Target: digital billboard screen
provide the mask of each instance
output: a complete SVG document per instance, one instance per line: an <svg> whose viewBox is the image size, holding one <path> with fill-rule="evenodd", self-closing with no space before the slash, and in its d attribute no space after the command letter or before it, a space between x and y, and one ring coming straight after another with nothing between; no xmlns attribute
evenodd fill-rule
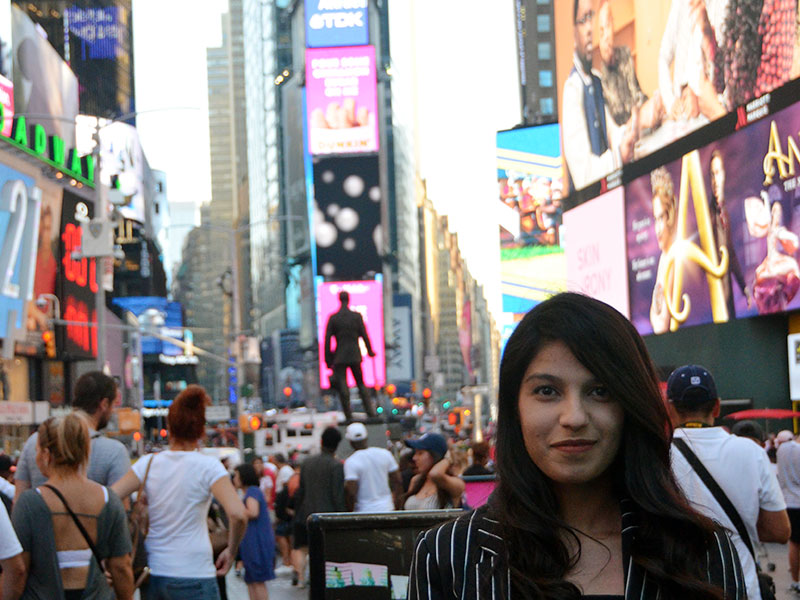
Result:
<svg viewBox="0 0 800 600"><path fill-rule="evenodd" d="M523 314L548 295L565 289L566 270L564 252L560 242L560 230L562 219L562 164L560 148L559 126L553 124L497 132L497 159L498 196L496 201L501 249L501 279L504 313Z"/></svg>
<svg viewBox="0 0 800 600"><path fill-rule="evenodd" d="M797 258L800 237L800 196L797 173L799 156L797 133L800 129L800 105L793 105L632 181L626 188L626 228L631 311L631 318L640 333L660 333L691 325L784 311L800 308L800 271Z"/></svg>
<svg viewBox="0 0 800 600"><path fill-rule="evenodd" d="M375 152L379 150L375 49L372 45L348 47L307 49L305 54L308 146L312 155Z"/></svg>
<svg viewBox="0 0 800 600"><path fill-rule="evenodd" d="M183 313L181 304L162 297L122 297L113 299L113 304L134 314L144 326L145 322L144 317L146 313L150 316L155 311L164 324L160 331L161 335L183 340L184 336L183 321ZM183 350L176 345L151 336L142 336L141 344L142 354L163 354L169 356L175 356L183 354Z"/></svg>
<svg viewBox="0 0 800 600"><path fill-rule="evenodd" d="M310 48L318 48L366 45L369 41L368 0L350 0L346 2L332 2L328 0L304 0L305 18L306 46Z"/></svg>
<svg viewBox="0 0 800 600"><path fill-rule="evenodd" d="M366 347L361 343L362 362L361 364L364 382L367 387L383 386L386 382L386 362L384 337L383 288L381 281L358 281L327 283L317 281L317 316L319 356L325 357L325 334L327 322L331 315L337 312L341 306L338 296L341 291L349 292L349 308L362 316L371 345L376 357L370 358L367 354ZM332 372L321 358L320 363L320 385L322 389L329 389ZM350 388L355 387L355 380L348 369L347 383Z"/></svg>
<svg viewBox="0 0 800 600"><path fill-rule="evenodd" d="M800 72L800 49L797 36L797 3L776 1L758 2L700 2L698 10L690 10L690 2L667 0L583 0L554 3L556 44L556 81L560 103L559 111L566 168L571 190L580 190L630 162L651 153L797 77Z"/></svg>
<svg viewBox="0 0 800 600"><path fill-rule="evenodd" d="M94 204L65 189L63 196L59 251L60 265L57 278L62 319L71 322L63 327L61 346L69 359L91 359L97 355L97 334L96 293L98 288L96 258L74 258L74 253L79 253L82 246L82 225L89 222L94 216Z"/></svg>
<svg viewBox="0 0 800 600"><path fill-rule="evenodd" d="M565 213L563 218L567 239L565 246L567 262L567 289L594 297L614 307L625 316L629 316L625 227L624 189L620 187L610 191Z"/></svg>
<svg viewBox="0 0 800 600"><path fill-rule="evenodd" d="M373 279L382 269L383 236L381 222L381 194L379 172L379 158L375 156L359 156L355 157L330 157L315 159L313 167L314 195L313 222L318 274L322 275L328 280L348 280Z"/></svg>

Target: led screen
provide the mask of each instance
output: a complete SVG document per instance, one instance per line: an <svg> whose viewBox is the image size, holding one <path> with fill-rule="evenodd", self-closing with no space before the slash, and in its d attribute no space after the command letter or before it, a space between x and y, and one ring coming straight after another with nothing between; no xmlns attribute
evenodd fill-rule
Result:
<svg viewBox="0 0 800 600"><path fill-rule="evenodd" d="M641 333L661 333L690 325L790 310L800 307L800 269L796 258L800 240L800 194L797 189L798 133L800 129L800 106L793 105L637 179L626 186L626 227L631 310L631 319Z"/></svg>
<svg viewBox="0 0 800 600"><path fill-rule="evenodd" d="M381 191L379 181L379 160L377 156L358 156L354 157L328 157L315 160L313 168L314 194L313 222L318 274L329 280L348 280L373 279L382 269Z"/></svg>
<svg viewBox="0 0 800 600"><path fill-rule="evenodd" d="M571 189L582 189L632 160L644 156L797 77L800 72L800 49L797 42L797 3L778 0L747 2L740 0L699 3L699 10L693 11L686 0L583 0L554 3L556 44L556 83L560 102L559 111L565 159Z"/></svg>
<svg viewBox="0 0 800 600"><path fill-rule="evenodd" d="M306 49L306 84L308 128L308 146L312 155L375 152L379 149L377 110L377 85L375 65L375 50L373 46L356 46L358 47Z"/></svg>
<svg viewBox="0 0 800 600"><path fill-rule="evenodd" d="M149 322L143 317L146 312L157 313L159 319L163 319L164 324L160 332L163 335L183 340L184 336L182 308L180 302L173 302L161 297L126 297L124 298L114 298L113 303L124 310L131 311L144 326ZM142 336L141 345L143 354L161 354L174 356L183 354L183 350L178 346L151 336Z"/></svg>
<svg viewBox="0 0 800 600"><path fill-rule="evenodd" d="M369 43L368 0L349 0L345 2L325 0L305 0L306 46L312 48L364 45Z"/></svg>
<svg viewBox="0 0 800 600"><path fill-rule="evenodd" d="M626 267L625 242L625 195L622 188L618 188L564 213L564 228L568 233L566 246L567 260L567 290L586 294L611 305L627 317L628 313L628 273Z"/></svg>
<svg viewBox="0 0 800 600"><path fill-rule="evenodd" d="M361 313L373 350L377 356L370 358L362 341L362 369L364 382L367 387L383 386L386 382L385 363L383 296L383 290L381 281L352 281L348 282L327 283L317 282L317 313L320 374L320 384L323 389L329 389L332 372L325 364L325 331L329 317L340 309L340 302L338 296L341 291L346 291L350 294L349 309ZM347 382L349 387L355 387L355 381L348 370Z"/></svg>
<svg viewBox="0 0 800 600"><path fill-rule="evenodd" d="M560 231L562 216L562 169L558 125L554 124L497 132L498 198L496 202L501 248L501 280L504 312L520 315L551 294L564 289L566 276L564 252L560 242Z"/></svg>

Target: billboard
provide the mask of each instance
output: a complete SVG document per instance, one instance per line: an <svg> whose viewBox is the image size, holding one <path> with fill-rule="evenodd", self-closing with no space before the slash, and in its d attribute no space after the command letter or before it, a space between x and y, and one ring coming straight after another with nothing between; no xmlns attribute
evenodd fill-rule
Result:
<svg viewBox="0 0 800 600"><path fill-rule="evenodd" d="M307 48L323 48L328 47L366 45L369 41L368 0L350 0L346 2L331 2L327 0L304 0L305 18L306 44Z"/></svg>
<svg viewBox="0 0 800 600"><path fill-rule="evenodd" d="M34 185L33 179L0 163L0 339L19 338L19 332L24 331L25 308L30 305L34 287L35 263L29 259L35 253L39 230L40 192ZM11 320L11 311L15 311L15 320Z"/></svg>
<svg viewBox="0 0 800 600"><path fill-rule="evenodd" d="M563 218L564 228L568 233L568 242L565 247L567 264L567 289L594 297L614 307L624 315L629 317L625 224L624 190L620 187L566 212Z"/></svg>
<svg viewBox="0 0 800 600"><path fill-rule="evenodd" d="M147 315L147 323L151 323L150 318L156 316L160 320L164 320L159 334L183 340L184 336L182 305L178 302L174 302L162 297L147 297L119 297L113 299L113 304L124 310L131 311L144 326L145 322L145 315ZM173 356L183 355L184 351L178 346L151 336L143 335L141 339L142 354L146 354Z"/></svg>
<svg viewBox="0 0 800 600"><path fill-rule="evenodd" d="M96 258L73 258L73 253L81 250L82 240L82 225L89 222L94 216L94 204L65 189L63 195L61 218L59 253L61 267L58 272L57 281L62 319L72 322L64 326L59 346L63 349L69 359L91 359L97 355L97 327L92 325L97 323L95 294L98 288Z"/></svg>
<svg viewBox="0 0 800 600"><path fill-rule="evenodd" d="M800 75L800 47L797 40L797 2L703 2L693 11L689 2L668 0L583 0L554 3L556 43L556 82L561 104L559 110L566 167L571 190L579 190L615 171L628 162L647 155Z"/></svg>
<svg viewBox="0 0 800 600"><path fill-rule="evenodd" d="M381 281L356 281L327 283L317 280L317 325L319 356L325 357L325 331L329 317L340 309L338 294L342 291L347 291L350 296L349 308L361 314L374 352L377 356L369 358L362 342L362 369L364 382L367 387L383 386L386 382L386 362L384 338L383 287ZM332 372L321 358L319 362L320 370L320 385L322 389L329 389ZM348 370L347 381L349 387L355 387L355 381Z"/></svg>
<svg viewBox="0 0 800 600"><path fill-rule="evenodd" d="M89 59L116 59L122 40L126 34L124 24L120 23L119 13L121 9L117 7L101 7L83 8L78 6L66 7L64 14L65 24L68 28L69 32L79 40L80 48L80 58L84 60Z"/></svg>
<svg viewBox="0 0 800 600"><path fill-rule="evenodd" d="M50 329L48 318L48 307L44 305L44 310L35 304L35 300L42 295L57 295L57 278L59 258L60 228L63 196L61 187L45 183L43 185L36 252L35 275L33 290L33 297L28 306L27 317L27 330L42 332Z"/></svg>
<svg viewBox="0 0 800 600"><path fill-rule="evenodd" d="M10 0L0 0L0 104L3 106L6 120L0 124L0 134L7 137L11 135L12 127L12 119L14 112L12 50L12 42L11 9Z"/></svg>
<svg viewBox="0 0 800 600"><path fill-rule="evenodd" d="M79 90L76 76L51 45L41 34L31 19L19 8L12 5L13 74L15 113L35 116L35 121L43 125L48 135L56 135L63 139L68 147L75 146L75 117L78 113L79 99Z"/></svg>
<svg viewBox="0 0 800 600"><path fill-rule="evenodd" d="M523 314L548 295L565 289L566 272L564 252L561 246L562 196L562 165L558 124L552 124L497 132L498 199L496 203L501 247L501 280L504 313Z"/></svg>
<svg viewBox="0 0 800 600"><path fill-rule="evenodd" d="M796 253L800 244L800 194L796 175L799 157L797 133L800 129L800 105L795 104L631 182L626 188L628 263L632 321L641 333L661 333L690 325L785 311L800 308L800 270Z"/></svg>
<svg viewBox="0 0 800 600"><path fill-rule="evenodd" d="M373 279L382 269L383 236L381 224L381 196L379 172L379 158L375 156L315 158L313 169L314 193L313 223L318 273L328 280L348 280Z"/></svg>
<svg viewBox="0 0 800 600"><path fill-rule="evenodd" d="M379 150L375 50L374 46L356 46L354 47L307 49L305 55L308 146L312 155L375 152Z"/></svg>

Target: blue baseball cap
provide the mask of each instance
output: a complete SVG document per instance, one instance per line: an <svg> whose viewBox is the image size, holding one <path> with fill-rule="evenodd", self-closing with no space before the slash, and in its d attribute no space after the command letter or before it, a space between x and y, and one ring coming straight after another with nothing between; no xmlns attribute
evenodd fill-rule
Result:
<svg viewBox="0 0 800 600"><path fill-rule="evenodd" d="M415 450L427 450L440 459L444 457L448 450L448 445L447 441L442 435L434 433L427 433L422 436L414 440L405 440L405 445Z"/></svg>
<svg viewBox="0 0 800 600"><path fill-rule="evenodd" d="M710 401L716 400L718 396L713 376L706 368L700 365L685 365L674 370L670 375L667 382L667 396L670 402L684 402L685 394L691 390L699 390L705 392L704 394L693 394L692 399L694 404L703 405Z"/></svg>

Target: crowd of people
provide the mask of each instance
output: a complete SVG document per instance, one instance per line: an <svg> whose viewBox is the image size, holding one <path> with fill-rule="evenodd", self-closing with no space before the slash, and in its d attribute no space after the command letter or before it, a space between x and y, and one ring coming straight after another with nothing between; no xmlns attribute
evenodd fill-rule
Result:
<svg viewBox="0 0 800 600"><path fill-rule="evenodd" d="M251 600L267 600L267 583L279 573L293 574L295 585L306 586L309 515L334 512L383 513L395 510L469 509L464 489L470 476L496 472L496 489L485 504L420 535L414 550L408 588L409 598L596 597L774 599L774 581L761 569L758 550L764 542L788 543L792 592L800 591L800 441L789 430L766 438L756 423L739 423L731 432L715 425L721 409L715 378L704 366L689 364L674 370L667 380L665 399L645 344L629 320L608 305L580 294L562 293L536 306L519 324L507 343L501 365L495 461L486 442L473 443L468 450L435 431L404 440L405 451L398 456L387 448L370 446L367 426L352 421L343 434L352 451L344 461L337 457L343 435L335 426L321 432L320 451L297 463L278 453L233 466L197 451L205 432L205 408L211 401L202 386L190 385L174 399L168 413L169 448L117 465L117 442L101 435L117 393L113 380L95 371L77 380L74 412L46 420L26 444L16 467L14 493L0 484L0 559L2 600L61 598L132 598L139 584L144 600L226 598L224 576L234 566L246 583ZM127 511L144 506L150 523L144 541L149 575L140 579ZM11 476L13 466L0 459L0 474Z"/></svg>

